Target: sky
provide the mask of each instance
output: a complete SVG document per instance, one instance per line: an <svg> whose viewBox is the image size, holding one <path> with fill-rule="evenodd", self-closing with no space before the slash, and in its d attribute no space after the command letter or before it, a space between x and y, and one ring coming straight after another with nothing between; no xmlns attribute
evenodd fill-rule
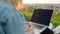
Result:
<svg viewBox="0 0 60 34"><path fill-rule="evenodd" d="M36 3L41 4L47 3L48 4L60 4L60 0L23 0L23 4L32 4Z"/></svg>

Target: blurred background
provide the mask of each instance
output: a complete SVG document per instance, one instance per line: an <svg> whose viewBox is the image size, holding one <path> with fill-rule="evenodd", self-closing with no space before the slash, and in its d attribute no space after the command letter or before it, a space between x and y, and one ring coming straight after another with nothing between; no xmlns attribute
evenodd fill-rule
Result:
<svg viewBox="0 0 60 34"><path fill-rule="evenodd" d="M21 12L23 13L24 16L26 21L30 22L31 19L31 16L32 16L34 9L53 9L53 14L51 18L51 21L50 22L54 25L52 27L53 27L53 29L60 25L60 4L59 4L59 1L56 0L51 1L49 0L49 1L48 0L40 2L36 0L33 0L33 1L29 0L29 1L25 0L22 1L22 0L18 0L18 4L15 6L20 9ZM54 1L56 1L55 3ZM58 3L56 4L56 3ZM40 1L41 1L41 0ZM48 2L47 1L48 1ZM52 2L53 2L53 3ZM20 8L19 7L20 7Z"/></svg>
<svg viewBox="0 0 60 34"><path fill-rule="evenodd" d="M52 30L53 29L60 25L60 4L40 4L34 3L36 4L23 4L23 9L21 11L25 17L25 20L29 22L31 19L31 17L33 13L34 9L53 9L53 14L51 18L51 21L49 21L53 24L52 28L53 26Z"/></svg>
<svg viewBox="0 0 60 34"><path fill-rule="evenodd" d="M53 1L49 0L42 0L44 1L40 0L39 1L37 0L31 0L33 1L29 0L18 0L18 4L16 5L17 9L21 9L18 11L22 11L20 12L24 15L26 22L26 26L29 26L27 27L26 28L27 32L29 32L29 34L31 34L31 33L33 29L34 28L30 28L28 22L30 22L34 9L53 9L53 13L51 18L49 28L53 30L55 32L56 30L56 33L60 33L60 0L56 1L58 0L51 0ZM30 30L31 30L31 31L30 32Z"/></svg>

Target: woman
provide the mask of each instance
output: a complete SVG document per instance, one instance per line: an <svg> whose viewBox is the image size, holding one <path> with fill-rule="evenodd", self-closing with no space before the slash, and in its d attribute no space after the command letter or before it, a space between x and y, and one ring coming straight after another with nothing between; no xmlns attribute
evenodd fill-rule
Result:
<svg viewBox="0 0 60 34"><path fill-rule="evenodd" d="M18 9L21 9L16 7L17 4L18 4L18 0L0 0L0 34L26 34L26 30L25 30L25 23L24 22L26 21L24 20L24 16L21 14L21 12L18 11ZM16 8L14 8L15 6ZM15 3L15 4L14 3ZM16 4L16 5L15 5ZM16 8L17 8L17 9Z"/></svg>

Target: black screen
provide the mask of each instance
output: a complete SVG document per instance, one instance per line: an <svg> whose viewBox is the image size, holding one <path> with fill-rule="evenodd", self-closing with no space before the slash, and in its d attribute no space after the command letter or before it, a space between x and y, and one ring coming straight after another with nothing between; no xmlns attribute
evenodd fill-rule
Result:
<svg viewBox="0 0 60 34"><path fill-rule="evenodd" d="M49 9L35 9L32 16L31 22L37 23L40 24L47 25L48 26L50 22L51 17L53 12L53 10Z"/></svg>

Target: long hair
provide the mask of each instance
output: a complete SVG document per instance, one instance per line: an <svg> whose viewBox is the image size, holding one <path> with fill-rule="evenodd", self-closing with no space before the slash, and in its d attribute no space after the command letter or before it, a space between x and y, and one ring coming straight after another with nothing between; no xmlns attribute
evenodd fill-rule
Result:
<svg viewBox="0 0 60 34"><path fill-rule="evenodd" d="M15 7L17 9L22 9L23 7L22 0L0 0L0 4L2 2L6 2L6 3L11 5Z"/></svg>
<svg viewBox="0 0 60 34"><path fill-rule="evenodd" d="M6 3L11 4L15 6L18 4L18 0L0 0L0 2L8 2Z"/></svg>
<svg viewBox="0 0 60 34"><path fill-rule="evenodd" d="M22 4L22 0L9 0L8 2L8 0L6 1L16 7L16 9L22 9L23 5Z"/></svg>
<svg viewBox="0 0 60 34"><path fill-rule="evenodd" d="M14 6L16 6L18 4L18 0L8 0L6 1Z"/></svg>

